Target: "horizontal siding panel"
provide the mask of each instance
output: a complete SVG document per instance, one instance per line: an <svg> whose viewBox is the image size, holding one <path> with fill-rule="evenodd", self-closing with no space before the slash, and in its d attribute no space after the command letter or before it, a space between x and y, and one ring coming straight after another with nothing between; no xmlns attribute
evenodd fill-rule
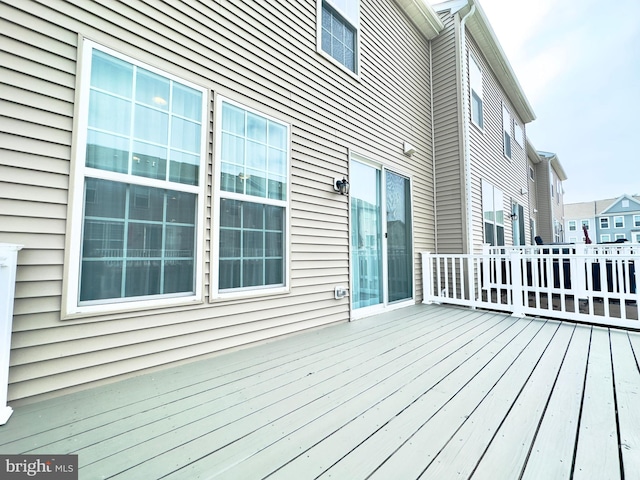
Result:
<svg viewBox="0 0 640 480"><path fill-rule="evenodd" d="M0 212L8 216L16 216L32 218L59 219L66 220L67 207L64 205L39 202L34 199L31 201L24 201L8 199L0 199Z"/></svg>
<svg viewBox="0 0 640 480"><path fill-rule="evenodd" d="M38 218L4 215L0 214L0 223L4 232L10 233L13 232L36 233L59 234L64 236L65 230L65 220L42 218ZM2 205L2 201L0 199L0 205Z"/></svg>
<svg viewBox="0 0 640 480"><path fill-rule="evenodd" d="M22 184L26 186L35 185L47 188L41 188L41 193L56 189L68 189L69 181L68 176L19 168L6 167L0 164L0 177L3 183L12 184ZM1 196L10 198L3 188ZM44 200L48 199L45 196Z"/></svg>
<svg viewBox="0 0 640 480"><path fill-rule="evenodd" d="M40 281L38 282L21 282L16 285L15 296L16 299L26 299L40 297L62 296L62 281Z"/></svg>

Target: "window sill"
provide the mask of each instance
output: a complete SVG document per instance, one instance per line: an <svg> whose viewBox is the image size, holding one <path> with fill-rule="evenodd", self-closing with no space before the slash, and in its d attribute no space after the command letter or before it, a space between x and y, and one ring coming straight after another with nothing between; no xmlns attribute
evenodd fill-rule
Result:
<svg viewBox="0 0 640 480"><path fill-rule="evenodd" d="M356 72L354 72L349 69L330 55L320 48L317 48L316 51L320 56L326 59L341 70L346 73L358 82L361 82L361 78L359 68L356 69ZM359 63L357 58L356 62Z"/></svg>
<svg viewBox="0 0 640 480"><path fill-rule="evenodd" d="M290 287L286 286L279 286L281 287L263 288L258 288L237 290L226 292L220 292L212 291L210 295L209 303L213 303L231 300L239 300L282 295L290 294Z"/></svg>
<svg viewBox="0 0 640 480"><path fill-rule="evenodd" d="M204 304L203 299L197 296L192 295L188 296L163 297L151 299L125 301L68 307L61 313L61 320L71 320L90 317L125 314L130 314L136 312L141 312L166 308L183 307Z"/></svg>

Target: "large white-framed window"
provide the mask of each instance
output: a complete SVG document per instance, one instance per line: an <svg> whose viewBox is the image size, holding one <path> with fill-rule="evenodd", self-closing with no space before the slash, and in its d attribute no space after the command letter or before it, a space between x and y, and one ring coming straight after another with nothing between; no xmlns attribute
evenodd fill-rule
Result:
<svg viewBox="0 0 640 480"><path fill-rule="evenodd" d="M611 240L611 235L609 234L601 234L600 237L600 241L601 243L610 242Z"/></svg>
<svg viewBox="0 0 640 480"><path fill-rule="evenodd" d="M290 125L282 121L249 108L229 99L218 97L216 108L216 163L214 235L212 288L211 297L217 297L256 294L263 292L274 293L287 291L289 282L289 204Z"/></svg>
<svg viewBox="0 0 640 480"><path fill-rule="evenodd" d="M511 143L512 135L511 137L512 118L506 106L503 103L502 108L503 130L503 150L504 156L510 159L512 158L512 147Z"/></svg>
<svg viewBox="0 0 640 480"><path fill-rule="evenodd" d="M586 226L587 230L590 230L590 220L588 219L583 219L585 220L581 220L581 228Z"/></svg>
<svg viewBox="0 0 640 480"><path fill-rule="evenodd" d="M633 218L633 223L634 227L640 227L640 215L634 215Z"/></svg>
<svg viewBox="0 0 640 480"><path fill-rule="evenodd" d="M614 228L625 228L624 216L614 216L613 219Z"/></svg>
<svg viewBox="0 0 640 480"><path fill-rule="evenodd" d="M577 231L577 222L574 220L569 220L568 223L568 230L571 232Z"/></svg>
<svg viewBox="0 0 640 480"><path fill-rule="evenodd" d="M360 0L318 0L317 7L318 11L317 32L318 41L317 50L353 74L358 74L360 16L359 11Z"/></svg>
<svg viewBox="0 0 640 480"><path fill-rule="evenodd" d="M624 234L615 234L615 240L622 240L626 239L626 235Z"/></svg>
<svg viewBox="0 0 640 480"><path fill-rule="evenodd" d="M483 129L483 88L482 71L476 59L470 54L469 57L469 74L471 105L471 119L473 123L481 129Z"/></svg>
<svg viewBox="0 0 640 480"><path fill-rule="evenodd" d="M609 217L600 217L599 221L600 223L600 228L603 229L609 229L610 227L609 221Z"/></svg>
<svg viewBox="0 0 640 480"><path fill-rule="evenodd" d="M485 243L495 246L501 246L505 245L504 230L504 199L503 192L490 183L482 179L482 198L484 226L484 239Z"/></svg>
<svg viewBox="0 0 640 480"><path fill-rule="evenodd" d="M67 295L63 315L122 310L201 300L201 280L203 245L204 176L205 172L207 90L85 39L83 48L78 127L70 234L71 254L68 266Z"/></svg>

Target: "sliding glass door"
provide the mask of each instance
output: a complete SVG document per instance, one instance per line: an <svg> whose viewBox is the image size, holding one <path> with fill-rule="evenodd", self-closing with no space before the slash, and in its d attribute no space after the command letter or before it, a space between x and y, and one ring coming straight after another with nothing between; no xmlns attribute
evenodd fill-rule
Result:
<svg viewBox="0 0 640 480"><path fill-rule="evenodd" d="M373 309L377 306L381 308L389 304L413 299L413 275L412 222L410 180L406 177L376 166L352 159L350 166L351 237L350 241L351 251L352 285L351 292L353 309Z"/></svg>

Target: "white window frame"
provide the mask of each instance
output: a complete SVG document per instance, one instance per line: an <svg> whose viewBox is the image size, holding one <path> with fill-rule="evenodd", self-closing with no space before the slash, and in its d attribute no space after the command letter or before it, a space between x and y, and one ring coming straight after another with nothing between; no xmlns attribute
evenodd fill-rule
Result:
<svg viewBox="0 0 640 480"><path fill-rule="evenodd" d="M79 113L73 155L75 160L70 190L71 211L67 224L68 245L66 249L64 291L61 313L63 319L81 316L130 311L182 304L202 303L204 243L204 223L206 180L206 157L208 132L207 107L209 100L208 90L201 86L123 54L95 42L85 39L81 46L82 68L79 74ZM117 182L122 184L172 190L196 194L194 270L194 292L190 294L181 293L152 295L140 297L106 299L80 303L80 269L84 215L84 191L86 177ZM85 161L88 125L91 76L92 53L95 49L131 64L198 91L202 93L200 155L199 177L197 186L87 167Z"/></svg>
<svg viewBox="0 0 640 480"><path fill-rule="evenodd" d="M518 122L518 121L514 119L514 138L516 142L520 147L524 148L524 129Z"/></svg>
<svg viewBox="0 0 640 480"><path fill-rule="evenodd" d="M568 230L572 232L575 231L577 231L577 221L575 220L569 220L568 223Z"/></svg>
<svg viewBox="0 0 640 480"><path fill-rule="evenodd" d="M532 182L535 182L535 171L533 167L531 166L529 166L529 177Z"/></svg>
<svg viewBox="0 0 640 480"><path fill-rule="evenodd" d="M356 79L360 80L360 0L317 0L316 35L316 51L325 58ZM353 71L322 48L322 20L323 4L327 4L332 10L336 11L341 18L341 20L353 28L355 37L354 44L354 69ZM358 4L354 7L353 2ZM350 7L347 3L351 3Z"/></svg>
<svg viewBox="0 0 640 480"><path fill-rule="evenodd" d="M483 87L483 72L479 63L473 55L469 52L469 62L469 91L470 109L469 113L472 124L481 130L484 128L484 121L483 114L484 110ZM479 100L478 118L474 118L474 94Z"/></svg>
<svg viewBox="0 0 640 480"><path fill-rule="evenodd" d="M483 242L486 242L487 234L486 229L488 224L492 224L491 225L495 246L502 246L506 245L506 240L505 215L507 211L504 207L504 192L491 183L483 179L482 182L482 201L483 223ZM502 244L498 244L498 228L502 228ZM486 210L489 194L491 198L491 204L492 210ZM493 214L493 219L487 219L484 213L489 211ZM502 211L502 220L499 222L497 212ZM496 201L496 196L500 196L501 202Z"/></svg>
<svg viewBox="0 0 640 480"><path fill-rule="evenodd" d="M214 163L212 238L211 253L210 300L251 297L288 293L290 289L290 263L291 251L290 247L291 225L291 125L283 120L270 115L229 98L217 94L215 109L215 133L216 143ZM220 233L220 203L222 198L284 207L284 217L284 235L283 248L284 260L283 285L272 285L244 287L219 291ZM222 191L221 186L222 120L222 110L224 102L286 127L287 131L287 165L286 176L287 184L285 201L266 198L237 193Z"/></svg>
<svg viewBox="0 0 640 480"><path fill-rule="evenodd" d="M503 133L503 153L505 157L511 160L513 155L512 128L513 120L511 115L506 105L503 102L502 107Z"/></svg>
<svg viewBox="0 0 640 480"><path fill-rule="evenodd" d="M600 237L600 241L601 243L610 242L611 240L611 235L609 234L601 234Z"/></svg>
<svg viewBox="0 0 640 480"><path fill-rule="evenodd" d="M626 239L626 235L624 234L617 233L614 235L614 239L617 240L622 239Z"/></svg>
<svg viewBox="0 0 640 480"><path fill-rule="evenodd" d="M600 217L599 220L600 225L600 229L609 229L610 227L610 218L608 217ZM606 226L602 223L605 222L606 222Z"/></svg>
<svg viewBox="0 0 640 480"><path fill-rule="evenodd" d="M613 219L613 225L615 229L625 228L625 221L624 216L614 216ZM618 219L622 220L621 221L621 226L618 226Z"/></svg>
<svg viewBox="0 0 640 480"><path fill-rule="evenodd" d="M640 215L634 215L633 218L633 223L634 227L640 227Z"/></svg>
<svg viewBox="0 0 640 480"><path fill-rule="evenodd" d="M640 243L640 232L632 232L632 239L633 243Z"/></svg>
<svg viewBox="0 0 640 480"><path fill-rule="evenodd" d="M590 232L590 221L589 219L583 220L585 219L581 220L581 228L586 225L588 231L589 230Z"/></svg>
<svg viewBox="0 0 640 480"><path fill-rule="evenodd" d="M621 202L621 207L624 208L629 208L630 203L628 199L623 199Z"/></svg>

